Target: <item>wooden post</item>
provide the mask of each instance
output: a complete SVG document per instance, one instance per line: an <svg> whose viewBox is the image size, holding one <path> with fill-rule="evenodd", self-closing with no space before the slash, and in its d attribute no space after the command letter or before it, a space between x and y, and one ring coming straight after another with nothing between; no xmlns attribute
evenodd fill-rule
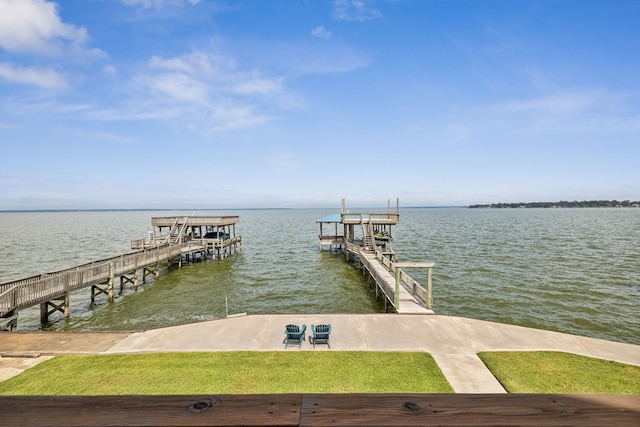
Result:
<svg viewBox="0 0 640 427"><path fill-rule="evenodd" d="M428 267L427 270L427 301L426 301L428 309L432 309L433 302L432 299L432 267Z"/></svg>
<svg viewBox="0 0 640 427"><path fill-rule="evenodd" d="M113 289L114 285L115 267L114 263L112 262L113 263L109 263L109 279L107 288L108 290L108 296L109 300L113 300L114 298L114 293Z"/></svg>
<svg viewBox="0 0 640 427"><path fill-rule="evenodd" d="M400 284L400 280L401 282L400 276L400 272L401 272L400 268L396 267L395 272L395 291L394 300L395 310L398 311L399 309L399 304Z"/></svg>
<svg viewBox="0 0 640 427"><path fill-rule="evenodd" d="M70 293L66 292L61 298L56 298L53 300L46 301L40 304L40 317L42 323L48 322L49 315L57 311L62 312L65 318L70 317L70 310L69 297ZM58 303L53 301L59 301Z"/></svg>
<svg viewBox="0 0 640 427"><path fill-rule="evenodd" d="M70 292L66 292L64 298L64 316L65 318L69 318L70 316Z"/></svg>
<svg viewBox="0 0 640 427"><path fill-rule="evenodd" d="M46 323L48 320L48 302L44 302L40 304L40 317L41 323Z"/></svg>

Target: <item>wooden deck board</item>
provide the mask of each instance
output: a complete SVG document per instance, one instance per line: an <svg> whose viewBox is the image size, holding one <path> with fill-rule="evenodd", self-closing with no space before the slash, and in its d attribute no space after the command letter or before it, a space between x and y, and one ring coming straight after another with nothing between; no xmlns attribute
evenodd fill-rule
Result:
<svg viewBox="0 0 640 427"><path fill-rule="evenodd" d="M0 396L0 426L227 426L236 425L259 426L422 426L426 425L455 426L465 425L538 426L600 426L604 425L629 426L640 426L640 395L556 395L534 394L266 394L262 395L80 396Z"/></svg>

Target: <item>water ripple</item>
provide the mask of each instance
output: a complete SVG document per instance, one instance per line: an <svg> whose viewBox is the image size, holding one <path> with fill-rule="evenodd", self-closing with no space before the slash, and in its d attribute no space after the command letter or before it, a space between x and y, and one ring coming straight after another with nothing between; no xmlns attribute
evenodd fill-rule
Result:
<svg viewBox="0 0 640 427"><path fill-rule="evenodd" d="M439 313L465 316L640 344L640 209L538 209L486 210L480 209L401 209L401 222L394 230L394 247L401 261L436 261L434 272L434 309ZM243 250L239 255L218 261L198 263L162 275L159 279L140 286L136 291L129 285L111 303L102 298L92 305L86 289L72 295L71 318L67 320L55 314L45 330L131 330L224 317L227 303L230 313L369 313L383 310L360 271L345 262L343 256L318 251L316 219L336 211L332 209L305 210L219 211L197 213L204 215L241 215L237 230L243 238ZM139 212L86 212L0 213L0 231L5 243L1 248L0 281L51 271L128 251L129 240L146 236L152 216L187 215L193 212ZM20 329L40 329L38 309L20 312Z"/></svg>

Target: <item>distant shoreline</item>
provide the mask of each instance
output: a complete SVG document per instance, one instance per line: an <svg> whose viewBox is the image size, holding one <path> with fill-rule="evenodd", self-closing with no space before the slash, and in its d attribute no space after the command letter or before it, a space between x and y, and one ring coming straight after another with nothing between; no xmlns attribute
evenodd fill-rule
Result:
<svg viewBox="0 0 640 427"><path fill-rule="evenodd" d="M623 201L611 200L594 200L592 201L567 201L549 202L507 203L500 203L484 204L470 205L469 208L604 208L627 207L631 207L640 208L640 201L631 201L627 200Z"/></svg>

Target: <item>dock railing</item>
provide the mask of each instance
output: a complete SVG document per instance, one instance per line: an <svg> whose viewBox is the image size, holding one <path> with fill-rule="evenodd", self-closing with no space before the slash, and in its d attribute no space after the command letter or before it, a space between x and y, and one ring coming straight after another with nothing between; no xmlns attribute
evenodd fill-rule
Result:
<svg viewBox="0 0 640 427"><path fill-rule="evenodd" d="M341 222L344 224L359 224L363 221L368 222L379 224L395 224L399 223L399 219L400 215L397 213L341 213Z"/></svg>
<svg viewBox="0 0 640 427"><path fill-rule="evenodd" d="M16 310L42 303L65 294L91 285L103 283L115 277L130 273L138 269L175 257L180 256L185 249L192 249L193 244L185 244L181 245L165 245L86 263L63 270L20 279L0 284L0 318Z"/></svg>
<svg viewBox="0 0 640 427"><path fill-rule="evenodd" d="M219 226L235 224L239 222L239 216L219 216L215 217L203 216L189 216L187 217L178 217L180 223L184 222L188 225L211 226ZM152 217L152 227L171 227L175 222L177 217L173 216L168 217Z"/></svg>
<svg viewBox="0 0 640 427"><path fill-rule="evenodd" d="M428 309L432 309L433 304L432 291L432 271L435 263L431 262L395 262L384 256L382 252L377 250L375 254L377 260L390 271L395 274L396 280L396 290L394 294L394 302L397 307L397 297L399 293L398 287L403 283L407 285L407 288L413 296L422 300ZM427 268L427 288L424 287L403 270L403 268Z"/></svg>

